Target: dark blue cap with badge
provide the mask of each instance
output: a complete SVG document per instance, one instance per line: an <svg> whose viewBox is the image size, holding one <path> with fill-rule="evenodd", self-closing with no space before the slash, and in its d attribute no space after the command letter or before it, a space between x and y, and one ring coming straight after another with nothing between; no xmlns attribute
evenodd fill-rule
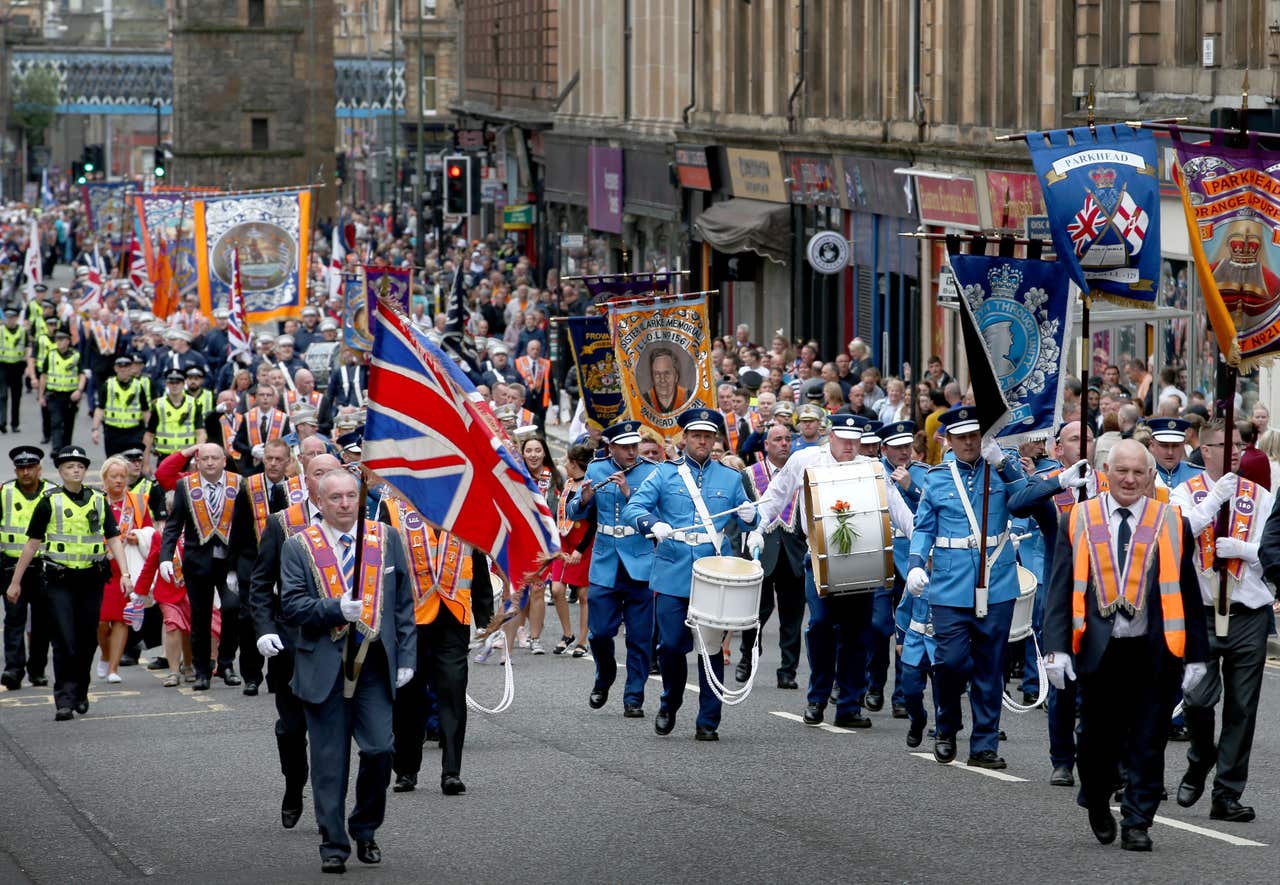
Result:
<svg viewBox="0 0 1280 885"><path fill-rule="evenodd" d="M939 421L948 434L962 435L980 430L978 411L976 406L961 405L954 407L941 415Z"/></svg>
<svg viewBox="0 0 1280 885"><path fill-rule="evenodd" d="M179 369L172 369L166 374L165 379L167 383L181 383L185 382L185 375L183 371Z"/></svg>
<svg viewBox="0 0 1280 885"><path fill-rule="evenodd" d="M638 444L641 440L640 432L641 422L632 420L623 420L615 423L606 428L602 433L602 437L610 444L623 445Z"/></svg>
<svg viewBox="0 0 1280 885"><path fill-rule="evenodd" d="M1169 443L1185 443L1186 433L1190 426L1190 421L1174 417L1153 417L1145 420L1146 426L1151 430L1153 438L1157 441Z"/></svg>
<svg viewBox="0 0 1280 885"><path fill-rule="evenodd" d="M64 463L73 462L80 463L87 468L90 465L91 461L86 451L82 447L73 445L62 447L54 456L54 460L55 466L61 467Z"/></svg>
<svg viewBox="0 0 1280 885"><path fill-rule="evenodd" d="M23 445L12 448L9 452L9 457L14 467L25 467L37 465L43 460L44 454L43 450L33 445Z"/></svg>
<svg viewBox="0 0 1280 885"><path fill-rule="evenodd" d="M911 421L900 421L887 424L882 428L881 435L883 445L894 446L909 444L914 438L916 427L915 423Z"/></svg>
<svg viewBox="0 0 1280 885"><path fill-rule="evenodd" d="M680 414L677 418L677 423L683 431L701 430L716 433L725 433L725 427L724 418L717 410L704 407L695 407Z"/></svg>
<svg viewBox="0 0 1280 885"><path fill-rule="evenodd" d="M842 439L861 439L863 432L863 426L867 421L867 419L847 413L838 413L830 416L830 434Z"/></svg>
<svg viewBox="0 0 1280 885"><path fill-rule="evenodd" d="M882 440L881 433L883 425L879 422L862 417L863 424L861 442L867 444L879 444Z"/></svg>

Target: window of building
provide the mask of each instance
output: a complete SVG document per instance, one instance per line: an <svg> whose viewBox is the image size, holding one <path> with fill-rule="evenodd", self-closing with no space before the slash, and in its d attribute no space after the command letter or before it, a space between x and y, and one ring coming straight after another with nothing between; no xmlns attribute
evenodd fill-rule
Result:
<svg viewBox="0 0 1280 885"><path fill-rule="evenodd" d="M421 15L426 18L435 17L437 13L437 0L422 0L421 5Z"/></svg>
<svg viewBox="0 0 1280 885"><path fill-rule="evenodd" d="M267 118L262 118L256 117L251 119L251 149L257 151L266 151L270 149L269 130L269 122Z"/></svg>
<svg viewBox="0 0 1280 885"><path fill-rule="evenodd" d="M266 19L265 0L248 0L247 7L248 27L265 27L266 23Z"/></svg>
<svg viewBox="0 0 1280 885"><path fill-rule="evenodd" d="M437 101L437 85L436 62L434 54L426 54L422 56L423 64L421 83L421 112L425 115L433 115L437 113L438 106Z"/></svg>

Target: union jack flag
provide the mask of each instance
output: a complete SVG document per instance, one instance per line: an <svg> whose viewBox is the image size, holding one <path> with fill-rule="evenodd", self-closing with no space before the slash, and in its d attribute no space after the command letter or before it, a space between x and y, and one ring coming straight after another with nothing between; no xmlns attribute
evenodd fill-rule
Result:
<svg viewBox="0 0 1280 885"><path fill-rule="evenodd" d="M1067 230L1077 256L1082 256L1088 249L1092 242L1098 238L1108 223L1108 216L1092 194L1088 194L1081 210L1076 213L1072 222L1068 224Z"/></svg>
<svg viewBox="0 0 1280 885"><path fill-rule="evenodd" d="M1120 196L1115 215L1115 222L1118 229L1130 247L1130 255L1137 255L1144 244L1149 221L1148 213L1142 209L1128 192L1124 191Z"/></svg>
<svg viewBox="0 0 1280 885"><path fill-rule="evenodd" d="M544 560L559 549L559 535L548 504L522 463L509 451L497 420L460 368L407 319L379 300L373 319L374 344L369 385L368 416L363 439L363 462L423 514L425 519L490 555L507 577L515 582L542 565Z"/></svg>
<svg viewBox="0 0 1280 885"><path fill-rule="evenodd" d="M104 290L103 285L103 276L99 268L95 267L90 270L81 286L80 292L75 298L75 307L77 312L95 312L102 307Z"/></svg>
<svg viewBox="0 0 1280 885"><path fill-rule="evenodd" d="M137 297L142 298L142 286L150 283L150 279L147 265L141 244L135 231L130 244L129 253L129 278ZM151 305L147 305L150 310Z"/></svg>
<svg viewBox="0 0 1280 885"><path fill-rule="evenodd" d="M231 258L232 282L228 300L229 320L227 329L228 337L228 357L233 360L242 355L251 356L250 337L242 286L239 256L238 249L234 249Z"/></svg>

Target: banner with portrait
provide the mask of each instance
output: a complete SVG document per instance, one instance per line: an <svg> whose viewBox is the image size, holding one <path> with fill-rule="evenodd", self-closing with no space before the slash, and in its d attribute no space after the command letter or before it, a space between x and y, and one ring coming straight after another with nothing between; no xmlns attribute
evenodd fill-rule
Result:
<svg viewBox="0 0 1280 885"><path fill-rule="evenodd" d="M122 227L125 215L125 190L133 185L128 182L94 182L81 185L82 202L89 228L97 234L108 236L112 242L119 242L123 234Z"/></svg>
<svg viewBox="0 0 1280 885"><path fill-rule="evenodd" d="M1155 306L1161 267L1159 226L1160 202L1156 144L1150 131L1119 124L1028 134L1026 139L1036 171L1040 179L1055 252L1081 291L1125 306L1150 308Z"/></svg>
<svg viewBox="0 0 1280 885"><path fill-rule="evenodd" d="M1061 385L1066 373L1066 345L1071 327L1070 280L1062 262L976 255L953 254L948 258L960 293L962 320L977 333L965 337L975 396L980 408L985 404L995 408L1003 398L1005 413L997 418L993 432L1001 442L1010 445L1051 436L1061 419ZM981 370L990 365L990 373L972 370L976 363Z"/></svg>
<svg viewBox="0 0 1280 885"><path fill-rule="evenodd" d="M368 319L373 315L369 289L366 284L366 270L362 265L356 273L344 273L341 287L342 303L342 335L344 347L363 353L373 351L373 338Z"/></svg>
<svg viewBox="0 0 1280 885"><path fill-rule="evenodd" d="M310 190L303 190L206 197L195 202L195 235L201 309L207 313L228 303L231 285L231 253L239 249L242 287L249 321L255 323L298 316L307 296L311 198Z"/></svg>
<svg viewBox="0 0 1280 885"><path fill-rule="evenodd" d="M1181 192L1191 248L1207 313L1224 358L1243 372L1273 362L1280 353L1280 151L1262 150L1254 134L1243 147L1227 147L1225 133L1216 134L1208 143L1195 144L1184 141L1176 130L1171 134L1178 161L1173 174Z"/></svg>
<svg viewBox="0 0 1280 885"><path fill-rule="evenodd" d="M563 320L567 330L570 349L574 360L588 425L602 429L625 417L627 412L617 360L607 317L602 314L583 317L568 317Z"/></svg>
<svg viewBox="0 0 1280 885"><path fill-rule="evenodd" d="M672 275L666 272L639 273L588 276L581 278L591 296L590 303L599 304L618 299L636 298L649 296L658 297L670 294Z"/></svg>
<svg viewBox="0 0 1280 885"><path fill-rule="evenodd" d="M666 439L680 433L675 419L684 410L698 404L714 409L715 403L709 332L707 292L661 299L637 299L609 305L609 321L622 382L623 394L630 416L652 427Z"/></svg>

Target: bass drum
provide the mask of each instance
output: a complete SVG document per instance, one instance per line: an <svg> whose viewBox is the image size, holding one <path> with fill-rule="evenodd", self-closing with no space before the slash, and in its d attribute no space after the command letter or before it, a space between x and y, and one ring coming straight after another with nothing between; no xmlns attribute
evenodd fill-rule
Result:
<svg viewBox="0 0 1280 885"><path fill-rule="evenodd" d="M810 466L805 472L803 493L807 509L810 553L818 594L822 596L883 589L894 575L892 535L884 473L881 462L871 461ZM853 535L845 553L837 541L842 520Z"/></svg>

